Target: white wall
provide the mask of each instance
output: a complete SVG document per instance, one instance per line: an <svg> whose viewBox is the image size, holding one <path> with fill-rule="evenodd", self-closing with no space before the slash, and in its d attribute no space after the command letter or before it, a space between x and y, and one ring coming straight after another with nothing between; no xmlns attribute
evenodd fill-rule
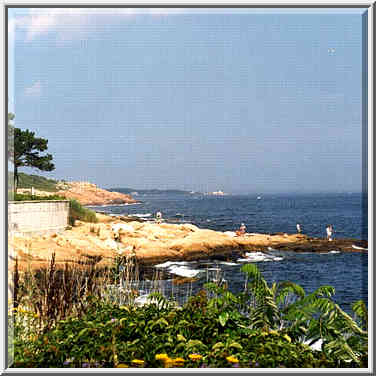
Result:
<svg viewBox="0 0 376 376"><path fill-rule="evenodd" d="M45 234L62 231L68 226L69 202L70 201L63 200L59 201L13 201L8 203L8 227L9 235L24 235Z"/></svg>

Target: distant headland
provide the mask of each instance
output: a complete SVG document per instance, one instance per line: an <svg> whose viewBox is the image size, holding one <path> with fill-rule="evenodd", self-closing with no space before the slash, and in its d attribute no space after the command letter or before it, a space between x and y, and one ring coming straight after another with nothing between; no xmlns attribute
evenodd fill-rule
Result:
<svg viewBox="0 0 376 376"><path fill-rule="evenodd" d="M113 192L118 192L126 194L130 194L133 196L141 195L146 194L156 194L154 195L163 194L185 194L183 195L191 194L195 194L195 193L199 194L199 192L190 191L174 189L145 189L125 188L109 188L108 191Z"/></svg>

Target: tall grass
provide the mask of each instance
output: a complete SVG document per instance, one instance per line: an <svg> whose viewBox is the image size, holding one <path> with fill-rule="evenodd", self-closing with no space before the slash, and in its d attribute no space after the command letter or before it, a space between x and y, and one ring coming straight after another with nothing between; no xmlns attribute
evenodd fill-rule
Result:
<svg viewBox="0 0 376 376"><path fill-rule="evenodd" d="M47 331L55 326L57 322L73 316L79 318L86 313L93 300L99 300L105 303L134 306L143 303L136 300L142 292L146 295L156 293L167 296L164 274L161 270L154 269L148 280L140 280L140 267L134 254L118 257L112 266L99 266L102 256L93 256L89 258L73 260L65 263L63 267L58 268L54 253L49 262L48 267L35 270L20 271L18 267L18 261L16 257L14 270L12 274L13 307L29 313L34 318L32 323L28 322L29 329L25 327L25 332L31 330L38 333ZM193 295L192 288L192 280L186 286L185 303ZM174 291L170 291L170 299L177 301L179 287Z"/></svg>
<svg viewBox="0 0 376 376"><path fill-rule="evenodd" d="M102 297L101 290L110 278L109 270L96 268L96 264L100 261L100 258L94 258L89 264L85 260L86 266L81 269L66 262L63 269L57 269L55 259L55 255L53 254L48 267L40 270L30 270L22 273L18 271L18 265L16 260L14 274L14 306L19 307L34 314L38 319L37 327L41 330L45 330L51 328L58 321L72 315L80 316L85 312L91 296ZM77 260L77 263L84 263L84 260Z"/></svg>
<svg viewBox="0 0 376 376"><path fill-rule="evenodd" d="M93 257L89 260L78 259L73 263L66 262L63 268L57 268L54 253L47 268L22 272L18 271L18 262L16 258L13 276L13 306L31 313L37 320L34 324L36 331L45 331L54 326L56 322L71 316L81 317L86 312L93 298L109 302L113 301L109 293L109 286L119 283L118 275L114 267L107 267L97 266L102 257ZM127 275L125 280L133 280L133 276ZM131 272L130 268L126 266L125 271Z"/></svg>

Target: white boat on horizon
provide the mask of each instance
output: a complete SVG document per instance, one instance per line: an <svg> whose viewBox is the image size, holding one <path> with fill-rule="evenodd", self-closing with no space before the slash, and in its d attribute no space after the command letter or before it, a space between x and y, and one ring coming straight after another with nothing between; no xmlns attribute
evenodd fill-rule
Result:
<svg viewBox="0 0 376 376"><path fill-rule="evenodd" d="M215 191L207 193L207 195L222 196L224 196L228 194L223 192L224 191L219 190L217 191Z"/></svg>

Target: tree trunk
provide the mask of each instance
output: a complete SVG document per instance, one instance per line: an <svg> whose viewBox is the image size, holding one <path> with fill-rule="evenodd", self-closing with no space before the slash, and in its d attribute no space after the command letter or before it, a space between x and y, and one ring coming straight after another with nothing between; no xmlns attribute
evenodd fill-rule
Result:
<svg viewBox="0 0 376 376"><path fill-rule="evenodd" d="M16 165L14 168L14 192L17 193L18 181L19 183L18 169Z"/></svg>

